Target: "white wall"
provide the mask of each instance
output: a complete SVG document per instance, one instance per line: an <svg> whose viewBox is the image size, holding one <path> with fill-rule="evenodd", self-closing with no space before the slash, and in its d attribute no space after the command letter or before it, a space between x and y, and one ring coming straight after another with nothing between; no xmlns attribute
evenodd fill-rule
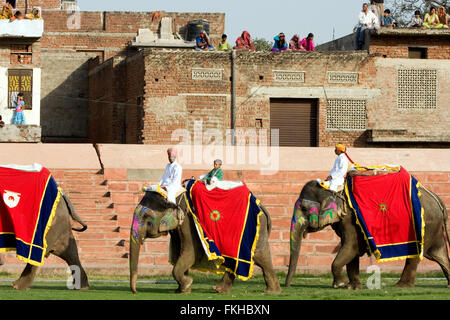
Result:
<svg viewBox="0 0 450 320"><path fill-rule="evenodd" d="M41 68L33 68L33 83L32 102L33 106L32 110L24 110L24 113L26 124L35 125L40 125L40 105L41 97L40 99L41 85ZM8 109L8 68L0 67L0 114L6 124L11 124L13 119L15 109Z"/></svg>

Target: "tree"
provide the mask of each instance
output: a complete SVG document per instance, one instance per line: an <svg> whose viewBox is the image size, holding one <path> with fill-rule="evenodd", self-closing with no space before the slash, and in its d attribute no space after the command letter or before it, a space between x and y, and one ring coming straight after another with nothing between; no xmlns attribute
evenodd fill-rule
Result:
<svg viewBox="0 0 450 320"><path fill-rule="evenodd" d="M253 41L253 43L256 49L256 51L269 51L271 50L273 46L273 42L270 42L266 40L263 38L255 38Z"/></svg>
<svg viewBox="0 0 450 320"><path fill-rule="evenodd" d="M415 10L420 10L422 19L427 11L428 13L431 6L435 7L436 9L441 5L448 9L450 5L450 0L386 0L384 7L390 9L392 17L397 21L400 27L404 27L408 25L412 18Z"/></svg>

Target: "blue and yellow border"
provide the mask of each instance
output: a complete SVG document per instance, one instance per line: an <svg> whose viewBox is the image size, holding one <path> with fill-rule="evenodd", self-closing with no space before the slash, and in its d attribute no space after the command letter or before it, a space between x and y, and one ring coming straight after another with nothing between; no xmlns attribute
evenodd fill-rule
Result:
<svg viewBox="0 0 450 320"><path fill-rule="evenodd" d="M232 257L221 254L214 241L206 236L200 223L196 215L192 200L192 190L197 181L191 179L186 186L187 192L186 202L188 211L192 216L201 241L206 253L208 260L219 260L216 266L216 270L200 268L193 268L202 271L211 271L218 274L222 274L227 271L233 274L241 280L246 281L252 277L254 269L254 263L253 258L259 237L260 225L260 217L263 213L259 206L260 201L249 191L244 227L241 233L239 246L238 257ZM242 250L250 244L251 244L251 250Z"/></svg>
<svg viewBox="0 0 450 320"><path fill-rule="evenodd" d="M19 238L16 238L15 233L11 232L0 232L0 253L16 251L16 257L23 262L36 266L43 266L47 245L46 236L52 224L61 195L61 189L56 183L51 174L50 174L47 179L44 191L41 199L37 218L31 243L29 243Z"/></svg>
<svg viewBox="0 0 450 320"><path fill-rule="evenodd" d="M365 222L360 209L353 194L353 177L347 176L345 187L345 191L350 207L354 211L356 218L356 223L360 228L369 249L379 262L395 261L410 258L414 258L419 257L422 261L423 257L423 249L425 228L424 211L419 198L421 194L418 189L420 187L420 183L410 174L410 180L409 197L411 202L412 216L416 240L414 241L381 245L376 245L372 235L370 233Z"/></svg>

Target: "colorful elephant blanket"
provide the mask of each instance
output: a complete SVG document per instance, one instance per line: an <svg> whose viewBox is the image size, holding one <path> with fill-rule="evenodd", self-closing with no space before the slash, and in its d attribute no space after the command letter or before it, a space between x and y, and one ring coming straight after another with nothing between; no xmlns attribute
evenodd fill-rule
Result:
<svg viewBox="0 0 450 320"><path fill-rule="evenodd" d="M36 266L41 266L46 252L47 243L45 237L50 227L60 199L60 193L57 185L50 172L46 168L40 167L38 171L29 171L19 170L8 167L0 167L0 190L1 194L0 207L0 252L15 251L18 259Z"/></svg>
<svg viewBox="0 0 450 320"><path fill-rule="evenodd" d="M220 260L215 269L209 270L217 273L230 272L243 280L247 280L252 277L254 263L253 258L259 235L259 216L263 213L259 206L259 200L254 197L245 184L229 190L217 188L208 191L204 183L194 180L190 180L187 185L187 203L189 211L192 215L201 241L209 260Z"/></svg>
<svg viewBox="0 0 450 320"><path fill-rule="evenodd" d="M380 176L361 176L347 177L345 191L350 204L356 215L357 223L360 227L371 251L380 262L419 257L423 260L423 244L425 225L423 217L423 209L420 202L418 188L421 184L402 167L399 172Z"/></svg>

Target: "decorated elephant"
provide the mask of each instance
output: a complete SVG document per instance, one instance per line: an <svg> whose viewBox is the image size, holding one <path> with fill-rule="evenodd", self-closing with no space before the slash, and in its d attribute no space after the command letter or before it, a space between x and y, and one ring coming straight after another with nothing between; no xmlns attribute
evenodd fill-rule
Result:
<svg viewBox="0 0 450 320"><path fill-rule="evenodd" d="M190 206L188 192L184 192L176 197L176 204L168 202L160 193L147 191L134 211L133 222L131 227L130 242L130 285L132 293L136 293L136 283L138 275L138 265L140 248L146 238L156 238L170 233L170 249L169 256L170 262L174 265L172 274L178 285L175 293L190 293L193 280L188 274L190 268L203 268L203 263L208 262L208 258L198 232L199 227L197 218L193 215ZM256 265L262 268L266 285L266 292L273 293L281 292L280 286L272 265L270 249L268 241L271 229L271 219L266 209L258 203L259 221L258 225L259 235L254 241L254 253L252 259ZM229 293L236 275L229 268L218 273L224 273L222 280L212 288L219 293ZM214 223L223 219L224 214L214 209L210 214L210 222ZM207 247L211 248L214 244L210 242ZM253 264L249 267L253 269Z"/></svg>
<svg viewBox="0 0 450 320"><path fill-rule="evenodd" d="M346 195L335 193L325 189L316 181L311 181L305 184L295 205L291 226L290 253L290 259L288 273L284 285L289 286L295 273L302 241L309 232L317 232L330 225L341 239L341 245L331 267L333 276L333 288L346 287L350 289L362 289L359 274L359 257L366 253L372 254L371 239L365 236L364 231L367 226L361 223L361 216L358 220L359 211L354 212L355 204L353 198L348 198L349 193L346 186ZM444 230L450 243L450 236L447 224L448 217L445 205L437 195L420 185L416 190L420 198L420 204L423 209L422 214L424 222L422 245L422 252L423 256L438 263L443 271L450 289L450 264ZM413 287L415 282L416 269L421 260L421 256L404 256L406 262L401 277L395 286L406 287ZM386 212L386 204L380 204L379 214ZM343 274L343 266L346 266L349 282L347 282ZM375 253L380 254L379 250Z"/></svg>
<svg viewBox="0 0 450 320"><path fill-rule="evenodd" d="M21 275L12 285L16 289L20 290L29 289L39 267L50 254L54 254L64 260L79 277L74 279L74 289L89 289L87 276L80 262L76 243L72 230L82 232L87 229L87 225L78 216L70 199L56 183L49 171L38 164L32 166L0 166L0 191L2 195L0 202L0 252L15 251L18 259L27 263ZM81 228L72 228L72 219L80 224Z"/></svg>

